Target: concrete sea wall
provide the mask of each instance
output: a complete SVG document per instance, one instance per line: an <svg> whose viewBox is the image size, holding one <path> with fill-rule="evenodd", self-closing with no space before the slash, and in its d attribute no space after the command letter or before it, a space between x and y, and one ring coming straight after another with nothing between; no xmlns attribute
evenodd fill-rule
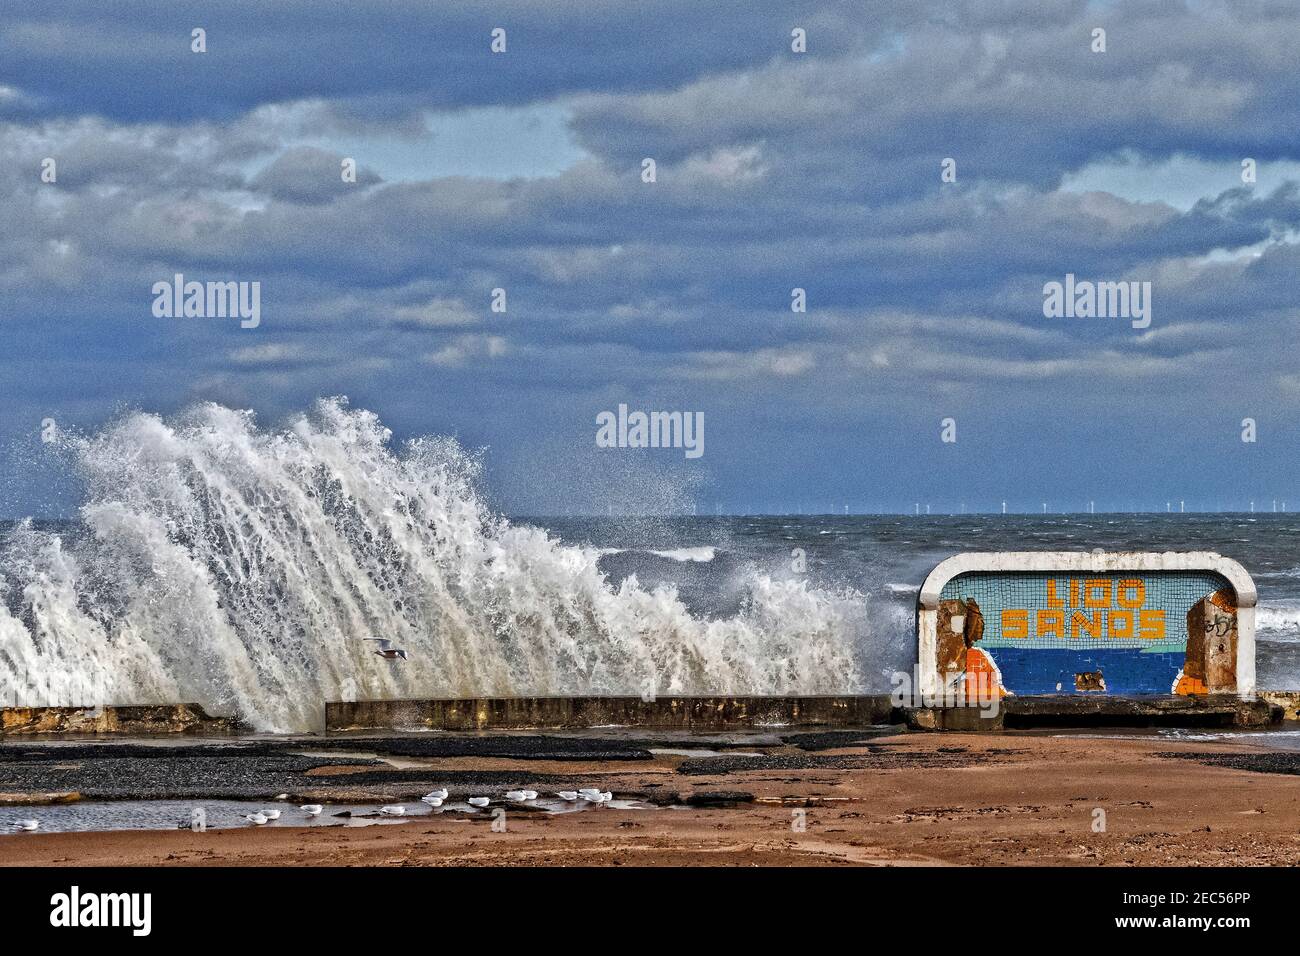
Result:
<svg viewBox="0 0 1300 956"><path fill-rule="evenodd" d="M242 728L234 717L212 717L198 704L179 703L162 705L85 707L0 707L0 737L34 735L106 735L201 734L226 735L241 732Z"/></svg>
<svg viewBox="0 0 1300 956"><path fill-rule="evenodd" d="M778 726L861 726L889 722L892 707L888 696L779 697L658 697L650 701L637 697L542 697L333 702L326 703L326 732L384 729L434 729L460 731L516 729L573 729L618 726L689 730L696 729L723 730Z"/></svg>

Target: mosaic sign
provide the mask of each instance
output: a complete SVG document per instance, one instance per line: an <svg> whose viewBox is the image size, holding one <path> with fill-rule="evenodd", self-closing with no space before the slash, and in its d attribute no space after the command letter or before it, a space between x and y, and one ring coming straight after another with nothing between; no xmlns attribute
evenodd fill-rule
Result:
<svg viewBox="0 0 1300 956"><path fill-rule="evenodd" d="M985 699L989 696L1063 694L1185 695L1253 692L1254 681L1253 612L1256 593L1247 573L1237 564L1212 554L1120 554L1032 553L962 554L938 566L922 589L918 621L921 674L930 691Z"/></svg>

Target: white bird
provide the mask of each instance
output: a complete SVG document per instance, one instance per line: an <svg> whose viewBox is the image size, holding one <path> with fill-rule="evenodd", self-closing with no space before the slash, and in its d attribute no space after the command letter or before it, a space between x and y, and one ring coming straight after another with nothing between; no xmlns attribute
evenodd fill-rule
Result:
<svg viewBox="0 0 1300 956"><path fill-rule="evenodd" d="M612 792L606 791L600 794L602 804L610 802L613 798Z"/></svg>
<svg viewBox="0 0 1300 956"><path fill-rule="evenodd" d="M538 797L538 792L530 789L523 790L524 796L524 800L527 801L536 800Z"/></svg>
<svg viewBox="0 0 1300 956"><path fill-rule="evenodd" d="M559 791L555 795L568 802L572 802L579 799L579 794L575 791Z"/></svg>
<svg viewBox="0 0 1300 956"><path fill-rule="evenodd" d="M389 816L401 816L405 814L406 808L402 805L389 805L381 808L379 813Z"/></svg>
<svg viewBox="0 0 1300 956"><path fill-rule="evenodd" d="M259 813L245 814L244 819L250 823L259 826L266 824L268 822L268 818L263 813L257 812Z"/></svg>
<svg viewBox="0 0 1300 956"><path fill-rule="evenodd" d="M526 791L520 790L513 790L506 792L505 799L514 802L521 802L527 800Z"/></svg>
<svg viewBox="0 0 1300 956"><path fill-rule="evenodd" d="M262 813L268 821L274 821L279 819L281 815L281 809L275 807L275 809L263 811Z"/></svg>
<svg viewBox="0 0 1300 956"><path fill-rule="evenodd" d="M432 791L424 796L430 798L434 798L440 800L445 800L448 798L449 794L448 790L444 788L440 788Z"/></svg>
<svg viewBox="0 0 1300 956"><path fill-rule="evenodd" d="M420 800L433 808L437 808L441 807L444 799L429 795L425 796L420 798Z"/></svg>
<svg viewBox="0 0 1300 956"><path fill-rule="evenodd" d="M39 821L33 819L15 820L11 825L14 830L23 831L36 831L39 827Z"/></svg>
<svg viewBox="0 0 1300 956"><path fill-rule="evenodd" d="M490 803L490 797L474 796L470 796L467 801L469 805L480 808L488 806Z"/></svg>
<svg viewBox="0 0 1300 956"><path fill-rule="evenodd" d="M597 788L588 787L584 788L579 788L577 792L580 794L585 794L598 795L601 791Z"/></svg>
<svg viewBox="0 0 1300 956"><path fill-rule="evenodd" d="M309 804L300 807L301 811L309 816L314 817L319 816L323 810L323 805Z"/></svg>
<svg viewBox="0 0 1300 956"><path fill-rule="evenodd" d="M387 660L394 660L398 659L405 660L409 659L407 651L404 649L394 647L391 640L383 638L368 638L363 640L375 642L378 645L375 653Z"/></svg>

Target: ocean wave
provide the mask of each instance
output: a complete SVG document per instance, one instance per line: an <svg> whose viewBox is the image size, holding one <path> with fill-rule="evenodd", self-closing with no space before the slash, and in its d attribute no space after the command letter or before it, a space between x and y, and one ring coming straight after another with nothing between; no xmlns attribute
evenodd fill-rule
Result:
<svg viewBox="0 0 1300 956"><path fill-rule="evenodd" d="M712 562L715 558L717 551L715 546L698 546L664 550L643 550L631 548L624 548L604 547L596 549L596 553L601 557L618 554L646 554L683 563L705 563Z"/></svg>
<svg viewBox="0 0 1300 956"><path fill-rule="evenodd" d="M739 612L716 620L691 615L671 586L642 587L632 575L613 586L599 568L599 550L562 544L542 530L491 514L478 490L482 462L448 438L419 438L394 448L378 417L331 398L279 430L259 429L252 414L206 403L171 419L138 412L68 446L86 489L78 534L57 533L21 521L0 542L0 696L52 704L199 702L218 713L236 713L263 731L303 731L319 728L325 699L437 696L704 693L820 694L853 692L863 685L855 649L865 646L865 605L859 594L839 594L755 571L745 582ZM366 638L386 638L409 653L409 661L392 663L374 654ZM684 561L712 561L713 548L684 548L660 553Z"/></svg>
<svg viewBox="0 0 1300 956"><path fill-rule="evenodd" d="M689 547L667 550L656 550L648 552L660 557L680 562L705 563L713 561L716 554L716 548L711 546L702 546L698 547Z"/></svg>
<svg viewBox="0 0 1300 956"><path fill-rule="evenodd" d="M1258 604L1256 612L1256 632L1259 640L1290 643L1300 641L1300 601L1288 600Z"/></svg>

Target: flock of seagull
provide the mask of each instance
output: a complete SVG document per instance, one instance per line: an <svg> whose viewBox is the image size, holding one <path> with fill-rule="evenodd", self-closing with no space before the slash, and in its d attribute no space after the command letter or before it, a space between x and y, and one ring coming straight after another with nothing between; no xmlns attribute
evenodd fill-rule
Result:
<svg viewBox="0 0 1300 956"><path fill-rule="evenodd" d="M569 803L586 803L596 805L608 803L614 798L612 792L591 787L570 791L558 791L553 795ZM253 826L261 826L280 819L283 811L279 808L244 814L243 819ZM529 789L508 790L504 795L505 802L520 804L537 800L539 795L537 791ZM449 791L443 787L432 791L419 799L434 809L441 808L449 796ZM29 832L37 830L40 825L37 819L14 820L9 827L14 831ZM406 816L406 806L399 804L381 806L379 815L389 817ZM490 796L467 796L466 803L477 809L487 808L493 801ZM298 808L307 818L319 817L325 808L322 804L305 804Z"/></svg>
<svg viewBox="0 0 1300 956"><path fill-rule="evenodd" d="M572 791L559 791L554 795L567 802L574 803L583 802L596 805L608 803L614 798L612 792L590 787ZM504 795L505 802L520 804L538 800L539 792L529 789L508 790ZM257 812L244 815L246 821L255 826L260 826L280 818L281 810L276 810ZM435 809L441 808L449 796L449 791L441 787L421 797L420 801ZM404 804L383 805L378 811L381 816L392 817L402 817L408 813ZM486 808L493 802L491 797L471 795L465 801L468 805L477 809ZM298 809L308 817L317 817L324 811L321 804L307 804Z"/></svg>
<svg viewBox="0 0 1300 956"><path fill-rule="evenodd" d="M613 799L612 793L594 788L581 788L575 791L559 791L554 795L567 802L607 803ZM366 642L373 642L377 645L374 653L387 660L409 660L407 649L395 647L392 641L384 638L365 638ZM254 826L261 826L281 818L281 810L277 808L243 815L243 819ZM505 800L512 803L526 803L537 799L539 795L536 790L522 789L506 791ZM444 788L430 792L419 799L434 809L440 808L450 793ZM35 819L14 820L10 825L10 829L17 832L30 832L39 829L39 821ZM407 814L404 805L387 805L380 808L379 813L384 816L398 817ZM319 817L325 807L318 804L307 804L299 807L300 811L309 818ZM466 801L472 807L479 809L488 807L493 800L487 796L469 796Z"/></svg>
<svg viewBox="0 0 1300 956"><path fill-rule="evenodd" d="M559 791L554 795L567 802L607 803L613 799L612 793L594 788L582 788L575 791ZM392 641L384 638L365 638L366 642L373 642L377 645L374 653L387 660L409 660L407 649L395 647ZM277 808L243 815L244 820L255 826L261 826L281 818L281 810ZM512 803L525 803L538 799L538 791L525 789L506 791L505 800ZM434 809L440 808L449 795L445 788L432 791L420 799ZM35 819L14 820L10 825L10 829L17 832L30 832L39 829L39 821ZM388 805L380 808L380 815L396 817L405 815L407 809L402 805ZM492 801L489 796L469 796L466 801L471 806L479 809L488 807ZM318 804L307 804L299 807L300 811L311 819L323 813L323 806Z"/></svg>

